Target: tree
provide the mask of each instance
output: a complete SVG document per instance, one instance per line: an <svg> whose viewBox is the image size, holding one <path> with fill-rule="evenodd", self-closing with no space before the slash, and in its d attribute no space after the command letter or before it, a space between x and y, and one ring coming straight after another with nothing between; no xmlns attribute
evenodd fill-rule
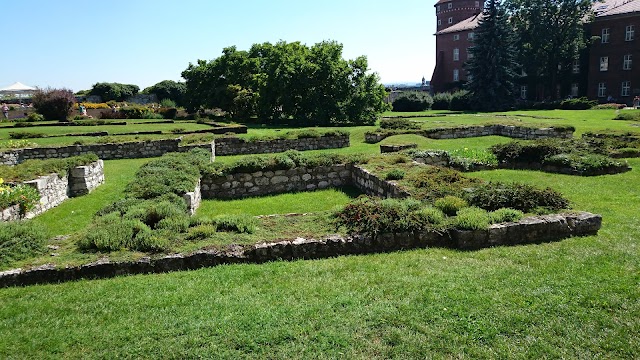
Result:
<svg viewBox="0 0 640 360"><path fill-rule="evenodd" d="M67 121L67 118L70 114L75 103L75 97L72 91L67 89L58 89L49 88L45 89L38 89L33 96L32 100L33 105L37 112L44 116L46 120L58 120L62 122Z"/></svg>
<svg viewBox="0 0 640 360"><path fill-rule="evenodd" d="M498 0L488 0L479 23L478 27L475 31L474 46L468 50L472 56L467 63L465 68L469 75L465 88L473 94L469 99L472 109L483 111L494 111L508 109L514 102L513 92L516 66L516 52L514 46L513 32L504 9L500 5Z"/></svg>
<svg viewBox="0 0 640 360"><path fill-rule="evenodd" d="M385 93L376 74L368 73L366 57L362 57L349 61L342 59L342 45L332 41L325 41L309 47L299 42L288 43L281 41L275 44L266 43L253 45L249 51L239 51L234 47L225 48L221 56L209 62L199 60L196 65L192 64L181 74L186 81L188 108L192 110L217 107L236 115L253 113L262 121L270 123L292 123L302 125L371 124L386 107L383 101Z"/></svg>
<svg viewBox="0 0 640 360"><path fill-rule="evenodd" d="M544 96L553 99L557 98L556 89L563 69L567 69L578 56L580 51L586 47L586 42L583 31L583 24L591 12L592 0L506 0L506 5L511 22L518 36L517 44L519 51L519 61L528 77L532 86L542 85L544 89Z"/></svg>
<svg viewBox="0 0 640 360"><path fill-rule="evenodd" d="M124 101L128 98L136 95L139 91L139 87L135 85L128 84L112 83L108 83L104 82L94 84L90 92L90 95L95 95L101 97L103 102L112 101Z"/></svg>
<svg viewBox="0 0 640 360"><path fill-rule="evenodd" d="M166 99L172 100L178 106L184 106L184 99L186 91L186 85L182 82L178 82L170 80L164 80L152 86L148 87L143 90L143 93L148 94L155 94L159 102L160 101Z"/></svg>
<svg viewBox="0 0 640 360"><path fill-rule="evenodd" d="M401 93L393 102L392 105L392 110L395 112L415 112L424 111L429 109L433 103L433 99L428 93L419 91L410 91Z"/></svg>

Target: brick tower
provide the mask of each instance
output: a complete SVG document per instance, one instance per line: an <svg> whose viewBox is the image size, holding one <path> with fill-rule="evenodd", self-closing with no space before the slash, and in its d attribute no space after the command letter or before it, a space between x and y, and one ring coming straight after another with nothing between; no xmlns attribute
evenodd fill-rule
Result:
<svg viewBox="0 0 640 360"><path fill-rule="evenodd" d="M473 40L473 31L478 25L478 19L484 5L484 0L438 0L435 6L437 20L436 43L436 65L431 80L431 88L434 93L452 90L461 85L467 79L463 67L464 63L468 58L468 48L472 46Z"/></svg>

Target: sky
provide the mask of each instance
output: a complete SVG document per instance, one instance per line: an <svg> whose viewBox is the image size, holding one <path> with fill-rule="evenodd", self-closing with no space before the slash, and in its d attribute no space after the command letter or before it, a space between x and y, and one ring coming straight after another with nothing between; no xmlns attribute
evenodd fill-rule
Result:
<svg viewBox="0 0 640 360"><path fill-rule="evenodd" d="M83 0L22 0L2 2L0 6L0 27L2 52L0 56L0 88L18 81L30 86L64 88L75 91L90 89L97 82L113 82L138 85L141 90L164 80L182 81L181 72L199 59L212 60L220 56L224 47L235 45L240 50L247 50L255 43L284 41L289 42L299 41L310 46L324 40L333 40L343 44L343 57L349 60L364 55L368 58L370 70L379 74L383 84L419 83L423 76L429 81L435 65L435 0L401 0L391 1L369 0L240 0L230 1L208 0Z"/></svg>

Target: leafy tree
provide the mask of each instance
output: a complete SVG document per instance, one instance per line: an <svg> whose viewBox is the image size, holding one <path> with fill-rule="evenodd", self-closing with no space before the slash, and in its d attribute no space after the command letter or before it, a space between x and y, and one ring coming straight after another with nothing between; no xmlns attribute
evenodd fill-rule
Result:
<svg viewBox="0 0 640 360"><path fill-rule="evenodd" d="M593 0L504 0L512 24L518 37L519 60L530 81L530 85L537 87L539 82L545 88L545 96L553 99L557 98L556 89L562 69L567 69L578 56L580 51L586 47L583 26L585 20L590 14Z"/></svg>
<svg viewBox="0 0 640 360"><path fill-rule="evenodd" d="M396 112L413 112L424 111L429 109L433 103L433 100L429 94L425 92L411 91L402 93L392 102L392 110Z"/></svg>
<svg viewBox="0 0 640 360"><path fill-rule="evenodd" d="M45 89L38 89L34 94L32 99L33 105L37 112L45 117L46 120L58 120L62 122L67 121L67 118L70 114L75 103L75 97L72 91L67 89L58 89L49 88Z"/></svg>
<svg viewBox="0 0 640 360"><path fill-rule="evenodd" d="M184 106L184 99L186 91L186 85L182 82L178 82L170 80L164 80L152 86L145 88L142 92L145 94L155 94L159 101L166 99L173 101L177 106Z"/></svg>
<svg viewBox="0 0 640 360"><path fill-rule="evenodd" d="M249 51L239 51L234 47L224 48L222 56L209 62L199 60L196 65L192 64L181 74L186 81L188 108L192 110L217 107L227 111L230 115L244 117L255 114L263 121L270 123L294 123L298 125L325 125L373 123L386 106L383 101L385 93L376 74L368 73L366 57L362 57L349 61L342 59L342 45L332 41L325 41L309 47L299 42L288 43L281 41L275 44L266 43L253 45Z"/></svg>
<svg viewBox="0 0 640 360"><path fill-rule="evenodd" d="M469 99L471 107L476 110L487 111L507 110L514 102L513 89L516 75L515 70L517 66L512 29L509 25L507 16L504 9L500 6L499 0L488 0L483 11L483 15L475 32L474 46L470 50L471 58L465 65L469 75L466 87L473 95Z"/></svg>
<svg viewBox="0 0 640 360"><path fill-rule="evenodd" d="M90 95L96 95L101 97L103 102L112 101L124 101L128 98L136 95L140 90L138 86L129 84L111 83L102 82L104 83L95 83L90 91Z"/></svg>

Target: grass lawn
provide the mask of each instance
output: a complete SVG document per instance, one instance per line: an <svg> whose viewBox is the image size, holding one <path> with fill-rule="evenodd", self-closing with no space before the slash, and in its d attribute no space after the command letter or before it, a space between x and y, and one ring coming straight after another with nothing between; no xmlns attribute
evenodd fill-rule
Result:
<svg viewBox="0 0 640 360"><path fill-rule="evenodd" d="M231 265L194 271L5 289L0 290L0 358L285 358L635 358L640 351L640 226L638 221L640 172L640 159L629 159L632 170L622 174L592 177L579 177L528 171L498 170L470 174L487 180L518 181L551 187L563 193L571 201L574 208L603 214L603 228L597 236L574 238L546 244L486 249L472 252L431 249L310 261L278 262L259 265ZM526 112L535 116L556 117L581 131L611 128L639 131L630 122L610 120L615 112L603 110L583 112L554 111ZM491 137L453 140L425 140L419 147L432 148L484 147L504 138ZM107 179L121 173L123 184L139 165L132 160L107 162ZM379 152L379 144L363 144L364 127L352 132L352 147L338 152ZM303 218L274 218L277 223L309 228L314 225ZM87 217L96 192L78 200L76 208L86 207ZM259 209L258 198L229 205ZM55 233L76 229L78 225L62 225ZM408 139L404 134L384 141ZM553 121L522 117L522 121ZM37 219L52 215L67 203ZM57 222L67 222L66 217L58 214ZM327 197L340 201L342 194ZM234 157L218 157L221 162Z"/></svg>

